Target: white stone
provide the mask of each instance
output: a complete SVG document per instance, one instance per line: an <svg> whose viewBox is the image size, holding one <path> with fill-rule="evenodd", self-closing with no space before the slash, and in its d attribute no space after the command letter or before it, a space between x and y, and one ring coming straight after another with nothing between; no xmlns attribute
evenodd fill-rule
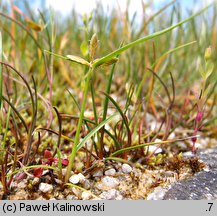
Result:
<svg viewBox="0 0 217 216"><path fill-rule="evenodd" d="M100 194L100 198L102 199L109 200L122 200L123 198L123 197L118 190L114 189L109 189L111 190L105 191L104 192Z"/></svg>
<svg viewBox="0 0 217 216"><path fill-rule="evenodd" d="M167 190L161 187L156 187L158 188L155 188L153 192L149 194L148 193L147 200L162 200Z"/></svg>
<svg viewBox="0 0 217 216"><path fill-rule="evenodd" d="M55 178L55 182L58 184L62 184L63 183L62 180Z"/></svg>
<svg viewBox="0 0 217 216"><path fill-rule="evenodd" d="M45 175L49 173L51 171L47 170L43 170L42 176L43 175Z"/></svg>
<svg viewBox="0 0 217 216"><path fill-rule="evenodd" d="M169 136L168 139L175 139L176 135L173 131Z"/></svg>
<svg viewBox="0 0 217 216"><path fill-rule="evenodd" d="M91 198L91 194L89 192L85 191L81 193L83 194L81 196L82 200L89 200Z"/></svg>
<svg viewBox="0 0 217 216"><path fill-rule="evenodd" d="M105 175L107 176L111 176L115 175L116 171L114 168L112 168L110 169L105 171Z"/></svg>
<svg viewBox="0 0 217 216"><path fill-rule="evenodd" d="M112 189L106 192L104 192L100 194L100 198L107 200L114 200L116 196L116 190L114 189Z"/></svg>
<svg viewBox="0 0 217 216"><path fill-rule="evenodd" d="M122 167L122 169L123 173L127 173L126 174L131 172L132 171L132 167L131 166L127 164L123 164Z"/></svg>
<svg viewBox="0 0 217 216"><path fill-rule="evenodd" d="M73 184L78 184L80 179L79 176L80 175L75 174L73 175L69 178L69 181Z"/></svg>
<svg viewBox="0 0 217 216"><path fill-rule="evenodd" d="M77 200L77 197L73 195L68 195L66 198L66 200Z"/></svg>
<svg viewBox="0 0 217 216"><path fill-rule="evenodd" d="M104 146L105 152L109 152L110 148L108 146Z"/></svg>
<svg viewBox="0 0 217 216"><path fill-rule="evenodd" d="M196 156L191 152L193 151L187 151L189 152L185 152L182 154L184 158L185 157L190 158Z"/></svg>
<svg viewBox="0 0 217 216"><path fill-rule="evenodd" d="M79 198L80 198L81 192L80 190L74 187L72 187L72 192Z"/></svg>
<svg viewBox="0 0 217 216"><path fill-rule="evenodd" d="M151 144L148 148L149 152L154 152L155 154L162 153L162 148L152 145ZM162 140L160 140L156 139L155 142L162 142Z"/></svg>
<svg viewBox="0 0 217 216"><path fill-rule="evenodd" d="M44 183L40 183L39 186L39 190L44 193L49 193L53 191L53 186L50 184Z"/></svg>
<svg viewBox="0 0 217 216"><path fill-rule="evenodd" d="M85 176L81 173L78 174L79 180L79 182L82 183L85 181Z"/></svg>
<svg viewBox="0 0 217 216"><path fill-rule="evenodd" d="M119 181L115 178L107 176L103 178L102 181L102 182L105 187L112 188L116 187L119 183Z"/></svg>

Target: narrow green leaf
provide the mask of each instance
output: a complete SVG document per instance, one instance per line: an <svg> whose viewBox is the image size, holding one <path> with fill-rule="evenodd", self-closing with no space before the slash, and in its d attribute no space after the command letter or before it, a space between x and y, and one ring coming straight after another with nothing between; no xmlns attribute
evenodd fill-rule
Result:
<svg viewBox="0 0 217 216"><path fill-rule="evenodd" d="M141 35L145 30L148 24L159 15L166 10L169 6L173 5L176 0L174 0L170 2L164 6L150 17L144 24L136 36L136 38L140 37Z"/></svg>
<svg viewBox="0 0 217 216"><path fill-rule="evenodd" d="M206 73L202 65L200 63L199 67L199 71L203 79L206 80Z"/></svg>
<svg viewBox="0 0 217 216"><path fill-rule="evenodd" d="M47 50L44 50L45 52L54 56L65 60L69 60L67 57L54 53Z"/></svg>
<svg viewBox="0 0 217 216"><path fill-rule="evenodd" d="M135 46L148 40L153 39L166 33L169 32L174 29L187 22L191 20L195 17L199 15L205 11L211 6L214 4L210 4L210 5L201 10L195 14L184 20L163 30L156 32L152 34L136 40L118 49L103 57L99 59L94 61L93 66L93 67L97 67L99 65L103 64L103 63L108 61L121 53Z"/></svg>
<svg viewBox="0 0 217 216"><path fill-rule="evenodd" d="M214 65L213 62L209 61L206 62L206 67L205 76L207 80L208 78L212 73L214 69Z"/></svg>
<svg viewBox="0 0 217 216"><path fill-rule="evenodd" d="M106 124L112 121L115 116L117 116L117 113L116 113L112 115L105 120L103 121L90 132L86 135L88 136L85 136L83 140L77 145L77 147L76 151L77 151L82 147L83 147L84 144L96 133Z"/></svg>
<svg viewBox="0 0 217 216"><path fill-rule="evenodd" d="M151 65L151 69L152 69L156 66L160 59L161 59L172 53L177 51L188 46L193 44L197 42L198 41L193 41L188 43L187 43L174 48L166 52L161 56ZM144 83L146 77L146 73L144 73L143 77L139 84L135 95L136 95L137 99L142 89L142 87Z"/></svg>
<svg viewBox="0 0 217 216"><path fill-rule="evenodd" d="M88 66L89 67L90 67L90 63L84 59L78 56L70 55L66 55L67 59L76 63Z"/></svg>
<svg viewBox="0 0 217 216"><path fill-rule="evenodd" d="M102 93L107 97L108 97L108 98L113 104L116 108L120 114L123 120L123 122L127 130L128 140L128 146L130 146L132 142L131 132L130 130L128 121L124 113L121 109L119 105L117 103L111 96L106 93Z"/></svg>
<svg viewBox="0 0 217 216"><path fill-rule="evenodd" d="M148 146L159 144L165 144L172 143L178 141L188 140L193 138L198 137L197 134L196 136L192 136L184 138L176 139L167 140L163 141L154 142L150 142L138 145L132 146L125 148L123 148L111 154L111 157L121 154L128 151L137 149L142 148Z"/></svg>

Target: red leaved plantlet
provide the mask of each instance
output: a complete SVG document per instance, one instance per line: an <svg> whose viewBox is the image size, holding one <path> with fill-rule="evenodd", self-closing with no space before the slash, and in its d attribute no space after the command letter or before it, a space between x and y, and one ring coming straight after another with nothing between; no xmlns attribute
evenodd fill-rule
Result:
<svg viewBox="0 0 217 216"><path fill-rule="evenodd" d="M36 177L40 178L42 176L43 172L43 168L39 167L37 168L35 168L33 172L34 177Z"/></svg>
<svg viewBox="0 0 217 216"><path fill-rule="evenodd" d="M62 161L62 165L67 166L69 162L68 159L63 159Z"/></svg>
<svg viewBox="0 0 217 216"><path fill-rule="evenodd" d="M212 74L214 70L214 65L212 61L212 51L211 47L209 47L205 50L204 59L204 65L200 65L200 66L199 70L203 80L202 79L201 89L201 93L198 99L197 104L197 110L198 108L197 114L195 119L194 134L194 136L196 137L192 138L193 145L192 146L192 153L195 154L196 152L195 144L197 140L197 136L196 138L197 133L201 127L203 125L201 124L204 116L204 110L205 104L209 94L213 87L212 79L210 79L210 77Z"/></svg>

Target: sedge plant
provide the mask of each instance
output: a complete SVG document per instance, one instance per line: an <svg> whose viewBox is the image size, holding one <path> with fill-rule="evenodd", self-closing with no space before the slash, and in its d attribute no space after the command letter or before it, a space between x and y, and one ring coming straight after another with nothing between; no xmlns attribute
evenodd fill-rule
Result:
<svg viewBox="0 0 217 216"><path fill-rule="evenodd" d="M117 62L118 60L117 56L131 48L132 48L144 42L158 37L169 32L174 29L191 20L196 16L202 13L210 7L210 5L205 8L197 13L180 22L165 29L146 36L127 44L122 46L116 50L100 58L95 59L96 53L99 43L98 39L96 34L93 35L90 41L89 48L89 60L86 60L80 57L72 55L68 55L64 56L60 55L47 51L46 52L62 59L71 61L78 64L82 65L88 69L85 75L84 79L84 83L83 95L80 114L78 122L72 150L70 156L66 174L65 178L65 182L68 182L69 177L74 164L75 157L78 150L78 146L80 141L81 128L83 123L85 107L86 107L87 99L90 85L93 74L99 70L95 70L103 65L111 65Z"/></svg>

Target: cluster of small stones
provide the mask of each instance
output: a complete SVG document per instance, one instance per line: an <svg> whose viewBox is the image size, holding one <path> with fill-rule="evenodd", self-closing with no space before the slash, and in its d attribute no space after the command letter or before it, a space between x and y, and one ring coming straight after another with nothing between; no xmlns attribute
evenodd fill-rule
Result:
<svg viewBox="0 0 217 216"><path fill-rule="evenodd" d="M192 177L192 172L188 167L184 167L178 172L169 170L165 170L165 168L148 169L148 167L142 166L137 167L129 164L111 161L113 162L106 164L98 162L96 167L93 166L91 169L81 173L76 173L72 172L68 182L72 185L66 187L62 181L55 175L57 174L45 169L41 178L33 177L30 173L26 178L19 182L13 181L11 185L11 193L6 196L3 196L3 187L0 182L0 199L19 200L25 200L29 199L38 200L102 200L110 200L136 200L141 199L154 200L165 199L165 193L169 197L168 192L173 190L175 195L178 189L176 187L181 187L181 181L186 188L186 181L195 181L199 184L201 180L197 180L201 175L206 174L206 168L201 172ZM201 160L209 167L209 171L207 175L212 171L216 176L216 156L217 148L213 148L206 150L201 150L198 155ZM189 152L187 152L182 155L187 158L193 156ZM66 169L62 169L63 178L66 173ZM207 182L201 182L206 186ZM211 195L215 197L216 192ZM198 195L198 199L203 196ZM212 190L216 191L216 187ZM176 197L171 198L176 200ZM178 200L180 197L176 196Z"/></svg>
<svg viewBox="0 0 217 216"><path fill-rule="evenodd" d="M183 170L183 174L177 175L176 171L157 170L143 169L134 167L128 164L124 164L115 162L110 165L101 167L91 170L87 173L72 173L72 174L69 180L71 186L67 187L64 186L62 181L54 177L51 177L50 172L46 171L42 174L45 174L40 178L30 176L18 183L13 181L12 188L12 194L5 198L12 200L24 200L28 199L41 200L98 200L122 200L126 199L130 200L147 199L151 199L148 195L157 187L166 185L186 177L186 173L190 174L188 170ZM63 168L63 176L66 170Z"/></svg>

